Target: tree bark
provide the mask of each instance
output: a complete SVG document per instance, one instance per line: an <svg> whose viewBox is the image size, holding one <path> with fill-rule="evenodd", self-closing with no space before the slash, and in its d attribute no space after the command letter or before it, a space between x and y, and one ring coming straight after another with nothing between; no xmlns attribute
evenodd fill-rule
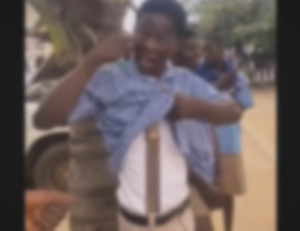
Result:
<svg viewBox="0 0 300 231"><path fill-rule="evenodd" d="M111 172L109 166L107 153L102 139L93 121L85 121L72 125L71 129L70 156L70 173L69 190L77 199L71 211L71 217L70 221L71 227L71 231L117 231L117 222L116 218L117 212L117 204L115 196L117 181Z"/></svg>
<svg viewBox="0 0 300 231"><path fill-rule="evenodd" d="M71 126L71 143L70 147L71 151L70 166L70 177L69 188L70 192L76 196L77 200L71 211L71 220L70 218L71 231L117 231L117 202L115 197L117 182L110 170L108 160L108 156L101 136L92 121L84 121ZM106 0L74 0L66 2L72 7L67 9L65 13L64 24L68 26L69 31L73 31L73 36L77 37L81 43L81 49L85 54L94 44L88 45L87 36L82 35L82 25L91 30L99 42L110 34L121 30L122 22L128 2L127 0L120 1ZM77 11L73 7L77 7ZM78 24L81 26L76 28Z"/></svg>
<svg viewBox="0 0 300 231"><path fill-rule="evenodd" d="M70 223L72 231L117 231L117 225L116 218L117 212L117 205L115 196L116 182L110 171L108 163L108 156L104 147L103 141L93 122L89 121L84 121L71 126L70 139L70 175L69 190L77 199L71 211L71 218ZM100 41L110 34L121 30L122 23L129 0L46 0L42 1L43 5L39 4L38 0L29 0L41 9L43 22L48 22L48 31L56 33L50 33L52 42L59 41L52 45L57 45L60 51L66 51L70 44L74 48L70 54L72 61L74 57L75 62L65 65L61 57L56 63L54 59L39 73L40 79L50 76L62 76L76 65L76 57L82 57L95 46L95 43ZM70 43L64 42L69 39ZM46 2L48 7L49 11L47 11ZM62 33L57 34L57 31Z"/></svg>

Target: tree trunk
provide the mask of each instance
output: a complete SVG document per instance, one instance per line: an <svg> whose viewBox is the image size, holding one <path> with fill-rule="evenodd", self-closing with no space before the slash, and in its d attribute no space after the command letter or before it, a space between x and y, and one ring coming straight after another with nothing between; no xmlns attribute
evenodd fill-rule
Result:
<svg viewBox="0 0 300 231"><path fill-rule="evenodd" d="M117 222L116 218L117 212L117 204L115 196L115 193L117 182L110 170L108 160L108 156L102 139L95 125L92 121L85 121L72 125L71 130L71 142L70 151L71 155L70 162L70 176L69 189L72 194L76 196L77 200L71 211L71 217L70 222L72 231L117 231Z"/></svg>
<svg viewBox="0 0 300 231"><path fill-rule="evenodd" d="M97 129L91 121L85 121L71 126L70 139L70 176L69 189L71 193L75 195L77 199L71 211L71 218L70 223L72 231L117 231L117 226L116 218L117 212L117 205L115 195L116 181L111 174L107 160L107 154L104 148L103 141ZM39 79L49 76L61 76L74 67L77 61L95 46L100 41L110 34L121 30L122 23L129 0L42 0L29 0L39 10L42 19L47 26L48 31L55 50L59 54L63 54L68 53L67 58L60 56L59 60L51 59L49 62L38 75ZM65 60L72 60L66 63ZM75 49L68 49L71 47Z"/></svg>
<svg viewBox="0 0 300 231"><path fill-rule="evenodd" d="M76 196L77 200L71 211L71 220L70 218L71 231L117 231L117 204L115 196L116 192L116 180L111 173L108 162L108 156L104 147L103 141L93 122L89 121L85 121L71 126L71 138L70 179L69 186L70 192ZM96 44L87 43L82 33L83 26L86 28L96 36L97 43L111 33L121 30L122 22L128 2L127 0L74 0L67 3L73 6L65 9L64 23L73 34L73 36L79 38L81 48L84 54Z"/></svg>

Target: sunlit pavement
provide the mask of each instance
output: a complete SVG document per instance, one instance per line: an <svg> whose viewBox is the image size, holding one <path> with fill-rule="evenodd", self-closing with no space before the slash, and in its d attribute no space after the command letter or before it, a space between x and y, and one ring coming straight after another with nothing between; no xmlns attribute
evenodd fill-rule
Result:
<svg viewBox="0 0 300 231"><path fill-rule="evenodd" d="M249 111L244 115L242 133L243 131L243 153L246 170L247 192L244 196L238 197L236 201L236 216L234 224L234 231L275 231L276 227L276 221L275 217L276 211L276 127L276 91L273 89L259 89L253 91L254 95L255 107ZM215 231L223 231L222 211L215 211L213 214L213 220L215 227ZM58 228L57 231L68 231L68 222L66 218Z"/></svg>
<svg viewBox="0 0 300 231"><path fill-rule="evenodd" d="M276 90L272 89L260 89L254 91L255 107L244 115L242 131L243 133L243 155L246 169L247 193L243 196L237 198L236 203L236 216L234 224L234 231L275 231L276 227L276 151ZM223 231L223 225L222 214L219 210L213 213L213 218L216 231Z"/></svg>

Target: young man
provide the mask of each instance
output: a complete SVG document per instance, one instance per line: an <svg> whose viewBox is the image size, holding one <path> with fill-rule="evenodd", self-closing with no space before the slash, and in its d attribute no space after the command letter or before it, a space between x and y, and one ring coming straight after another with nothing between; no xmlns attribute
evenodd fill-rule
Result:
<svg viewBox="0 0 300 231"><path fill-rule="evenodd" d="M188 69L194 72L198 69L201 61L201 45L198 38L195 32L189 28L187 28L181 40L180 47L174 61L177 65ZM191 185L191 202L194 214L195 215L196 231L212 231L213 227L210 215L210 209L205 200L201 194L196 190L194 185ZM215 149L217 152L217 144L215 144ZM209 188L207 193L210 194ZM202 193L203 195L203 187L202 189ZM205 187L207 185L202 185Z"/></svg>
<svg viewBox="0 0 300 231"><path fill-rule="evenodd" d="M217 127L216 131L218 140L220 156L219 165L220 163L220 174L218 174L217 184L225 195L224 206L224 211L225 231L231 231L233 224L234 202L233 196L245 193L244 172L241 154L240 125L236 123L234 124ZM205 40L204 49L205 61L200 65L196 71L199 75L221 91L231 94L242 110L248 109L253 105L251 92L246 77L235 69L230 61L225 59L224 54L224 46L222 42L218 37L210 36Z"/></svg>
<svg viewBox="0 0 300 231"><path fill-rule="evenodd" d="M117 193L117 199L120 206L119 227L120 231L144 230L155 225L158 231L170 230L194 231L194 222L188 201L189 192L188 183L188 163L192 171L202 175L207 181L211 182L213 177L212 138L207 131L211 129L211 123L225 124L237 121L240 116L240 110L231 99L221 94L189 71L174 67L170 61L176 51L178 39L185 28L186 18L183 8L174 0L152 0L144 3L138 13L138 20L134 36L132 57L128 61L113 63L96 70L101 65L123 55L127 47L125 43L115 38L115 43L108 41L90 54L74 72L64 78L43 103L36 115L35 120L36 125L41 128L47 128L68 122L73 123L88 117L94 118L102 134L111 158L112 169L117 175L119 179L119 185ZM154 153L158 154L158 162L152 170L153 179L149 172L150 160ZM149 193L151 182L156 187L155 193ZM149 140L155 144L148 147ZM197 155L202 155L203 159L199 159ZM154 199L152 194L157 194Z"/></svg>

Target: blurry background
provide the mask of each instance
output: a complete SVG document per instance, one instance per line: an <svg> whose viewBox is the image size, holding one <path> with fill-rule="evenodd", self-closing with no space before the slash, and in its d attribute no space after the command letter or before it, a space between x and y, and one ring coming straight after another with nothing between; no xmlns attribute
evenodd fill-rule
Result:
<svg viewBox="0 0 300 231"><path fill-rule="evenodd" d="M59 78L73 68L84 56L91 49L108 34L121 30L133 31L136 14L136 10L144 0L25 0L25 55L24 85L26 94L24 103L26 108L25 127L26 179L27 187L55 188L61 190L66 190L68 175L67 165L68 161L68 147L69 127L60 127L45 131L37 130L32 123L32 116L44 95L54 86ZM211 32L220 36L227 46L228 55L235 59L242 70L247 73L253 90L255 107L244 115L243 122L243 154L245 161L248 190L245 196L238 198L235 225L235 230L252 231L275 231L275 215L276 143L276 28L276 4L274 0L180 0L188 12L190 25L197 31L200 40ZM221 211L214 211L213 215L217 231L222 231ZM67 223L63 223L59 230L68 230Z"/></svg>

